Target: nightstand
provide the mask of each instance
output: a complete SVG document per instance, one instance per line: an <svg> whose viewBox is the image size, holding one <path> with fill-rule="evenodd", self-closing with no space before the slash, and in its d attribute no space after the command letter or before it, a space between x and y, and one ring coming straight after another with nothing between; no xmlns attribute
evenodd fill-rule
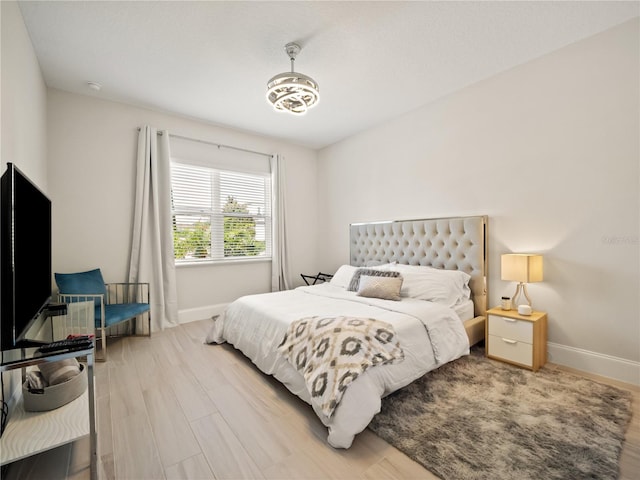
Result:
<svg viewBox="0 0 640 480"><path fill-rule="evenodd" d="M487 311L486 336L486 353L487 357L513 364L536 371L547 362L547 316L546 312L534 311L528 316L518 314L516 310L506 310L496 307Z"/></svg>

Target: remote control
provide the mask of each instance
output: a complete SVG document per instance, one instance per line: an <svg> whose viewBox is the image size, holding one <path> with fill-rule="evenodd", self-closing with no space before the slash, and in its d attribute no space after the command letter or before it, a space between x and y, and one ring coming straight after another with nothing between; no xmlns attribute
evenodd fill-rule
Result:
<svg viewBox="0 0 640 480"><path fill-rule="evenodd" d="M72 339L68 339L57 341L52 342L46 345L39 347L38 351L43 353L47 353L56 351L69 350L85 349L93 346L93 342L87 335L82 337L77 337Z"/></svg>

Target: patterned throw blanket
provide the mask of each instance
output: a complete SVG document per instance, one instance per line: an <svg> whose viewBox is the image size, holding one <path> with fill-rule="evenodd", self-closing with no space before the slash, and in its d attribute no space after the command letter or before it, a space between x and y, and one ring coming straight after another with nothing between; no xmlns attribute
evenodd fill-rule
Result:
<svg viewBox="0 0 640 480"><path fill-rule="evenodd" d="M303 318L292 323L279 347L280 352L303 376L312 401L328 419L332 416L348 386L370 367L391 363L395 363L404 359L404 355L391 324L373 319L339 316L330 318L316 317Z"/></svg>

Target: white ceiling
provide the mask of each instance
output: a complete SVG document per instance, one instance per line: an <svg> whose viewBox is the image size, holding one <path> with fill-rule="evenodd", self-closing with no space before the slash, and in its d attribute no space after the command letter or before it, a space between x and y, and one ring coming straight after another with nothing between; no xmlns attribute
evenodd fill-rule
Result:
<svg viewBox="0 0 640 480"><path fill-rule="evenodd" d="M305 1L293 2L192 1L20 1L20 7L47 85L58 89L157 109L282 139L314 148L321 148L488 77L609 28L640 14L640 2L563 2L416 1L336 2ZM293 40L303 46L294 68L319 82L321 97L319 104L302 117L272 111L265 98L267 79L291 68L283 46ZM99 93L88 88L87 81L99 82L103 87Z"/></svg>

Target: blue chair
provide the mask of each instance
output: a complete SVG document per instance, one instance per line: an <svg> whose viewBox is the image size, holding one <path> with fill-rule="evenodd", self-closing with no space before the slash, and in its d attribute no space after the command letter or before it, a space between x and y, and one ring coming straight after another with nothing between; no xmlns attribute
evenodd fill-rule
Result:
<svg viewBox="0 0 640 480"><path fill-rule="evenodd" d="M139 317L144 316L147 320L148 336L151 336L151 327L149 289L149 283L105 283L100 268L85 272L71 273L55 273L55 280L59 290L58 299L61 303L68 303L94 301L95 305L95 327L101 334L96 337L96 341L100 341L103 354L101 360L106 361L107 353L106 330L128 320L129 324L130 334L136 335L137 321L131 322Z"/></svg>

